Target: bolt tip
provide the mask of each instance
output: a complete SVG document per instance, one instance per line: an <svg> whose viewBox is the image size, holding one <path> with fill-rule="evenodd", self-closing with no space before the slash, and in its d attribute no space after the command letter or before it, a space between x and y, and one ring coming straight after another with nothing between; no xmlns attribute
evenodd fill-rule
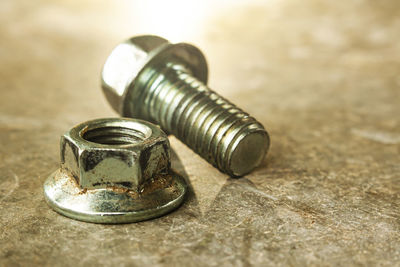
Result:
<svg viewBox="0 0 400 267"><path fill-rule="evenodd" d="M245 175L249 173L261 164L267 152L269 147L270 141L268 133L264 130L260 130L247 133L243 133L237 140L235 147L232 151L228 165L228 173L232 176L236 177L240 177Z"/></svg>

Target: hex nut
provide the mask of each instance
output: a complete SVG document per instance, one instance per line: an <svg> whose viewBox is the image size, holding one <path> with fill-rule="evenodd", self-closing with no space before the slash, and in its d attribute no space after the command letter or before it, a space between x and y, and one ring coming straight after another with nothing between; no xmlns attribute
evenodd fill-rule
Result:
<svg viewBox="0 0 400 267"><path fill-rule="evenodd" d="M44 192L47 203L56 211L68 217L84 221L98 223L120 223L135 222L160 216L178 207L182 202L187 189L186 181L170 168L170 147L166 134L157 126L149 122L125 118L113 118L111 119L99 119L82 123L74 127L61 137L60 148L61 160L60 169L51 174L44 184Z"/></svg>
<svg viewBox="0 0 400 267"><path fill-rule="evenodd" d="M70 130L61 137L61 168L69 172L76 180L79 185L82 189L88 189L103 188L109 186L121 187L133 190L140 191L146 182L150 180L158 174L167 174L170 167L169 158L169 142L166 135L158 127L153 125L129 121L108 121L99 120L86 124L80 124Z"/></svg>

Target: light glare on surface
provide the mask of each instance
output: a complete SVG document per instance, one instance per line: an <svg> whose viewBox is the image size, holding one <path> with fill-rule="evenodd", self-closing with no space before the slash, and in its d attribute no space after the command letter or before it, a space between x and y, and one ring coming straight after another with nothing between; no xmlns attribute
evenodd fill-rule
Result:
<svg viewBox="0 0 400 267"><path fill-rule="evenodd" d="M203 27L208 24L210 18L216 13L228 7L232 7L232 2L235 4L244 4L247 2L241 0L235 1L218 1L218 2L209 0L205 1L191 1L175 0L167 1L152 0L139 3L131 3L131 8L133 9L140 10L140 17L133 20L140 21L140 25L131 25L144 33L149 33L161 36L173 42L177 42L182 40L182 36L189 37L193 37L197 36L203 32Z"/></svg>

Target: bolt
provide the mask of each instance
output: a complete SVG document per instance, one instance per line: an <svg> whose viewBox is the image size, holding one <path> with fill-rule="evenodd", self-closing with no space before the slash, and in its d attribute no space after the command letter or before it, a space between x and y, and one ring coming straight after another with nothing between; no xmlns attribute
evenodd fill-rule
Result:
<svg viewBox="0 0 400 267"><path fill-rule="evenodd" d="M179 139L213 165L223 172L235 177L244 175L250 172L261 163L269 147L269 135L262 125L252 117L206 86L208 71L206 61L200 50L189 44L184 43L172 44L160 37L154 36L139 36L130 39L116 46L108 58L102 70L102 85L103 91L109 103L121 116L138 118L158 123L168 133L174 134Z"/></svg>
<svg viewBox="0 0 400 267"><path fill-rule="evenodd" d="M61 165L59 170L52 174L45 182L44 189L46 199L50 206L60 213L69 217L80 220L99 223L121 223L139 221L159 216L175 208L182 202L186 189L186 182L170 168L170 148L167 136L159 127L149 122L124 118L115 118L113 119L99 119L79 124L63 135L60 144Z"/></svg>

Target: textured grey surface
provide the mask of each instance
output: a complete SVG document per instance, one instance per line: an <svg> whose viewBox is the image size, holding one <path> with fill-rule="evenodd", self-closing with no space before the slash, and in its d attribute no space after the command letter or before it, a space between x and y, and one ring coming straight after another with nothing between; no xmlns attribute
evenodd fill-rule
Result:
<svg viewBox="0 0 400 267"><path fill-rule="evenodd" d="M17 1L5 0L0 2L0 80L0 265L84 266L98 264L141 265L294 265L399 265L400 257L400 155L400 6L397 0L369 1L356 0L340 1L294 0L214 4L210 1L194 3L168 2L151 7L152 1L141 4L125 1L82 1L74 3L67 1ZM45 203L41 187L47 176L59 166L59 136L75 124L85 120L115 115L100 92L99 73L108 53L123 38L142 33L158 34L174 41L189 41L197 45L205 52L210 64L210 85L261 121L270 132L272 141L270 152L263 165L251 174L241 179L230 179L216 170L174 138L170 141L175 153L173 166L191 182L191 191L185 204L176 212L161 218L141 223L121 225L98 225L75 221L56 214Z"/></svg>

